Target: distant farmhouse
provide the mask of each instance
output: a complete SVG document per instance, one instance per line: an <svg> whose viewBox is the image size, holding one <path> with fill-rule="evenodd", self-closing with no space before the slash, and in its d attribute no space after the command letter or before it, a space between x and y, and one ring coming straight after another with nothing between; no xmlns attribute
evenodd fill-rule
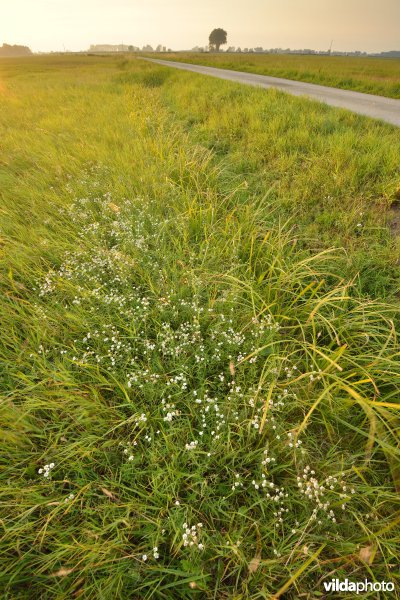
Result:
<svg viewBox="0 0 400 600"><path fill-rule="evenodd" d="M137 46L121 44L117 45L107 44L92 44L88 51L91 52L112 52L116 53L121 52L141 52L139 51L148 52L167 52L167 47L160 44L155 49L150 45L146 45L141 48ZM168 48L168 53L172 50Z"/></svg>
<svg viewBox="0 0 400 600"><path fill-rule="evenodd" d="M0 57L15 57L31 55L32 53L29 47L21 45L10 45L4 43L0 48Z"/></svg>
<svg viewBox="0 0 400 600"><path fill-rule="evenodd" d="M95 44L90 46L89 51L94 52L128 52L133 47L127 45L121 44L117 45L105 44Z"/></svg>

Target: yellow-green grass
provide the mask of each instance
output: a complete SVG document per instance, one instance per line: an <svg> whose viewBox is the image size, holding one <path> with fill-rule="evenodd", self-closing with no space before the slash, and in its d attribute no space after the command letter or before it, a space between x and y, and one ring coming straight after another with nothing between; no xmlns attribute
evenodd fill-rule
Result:
<svg viewBox="0 0 400 600"><path fill-rule="evenodd" d="M384 58L306 55L238 53L180 53L163 54L161 58L234 70L248 72L300 81L394 98L400 98L400 58Z"/></svg>
<svg viewBox="0 0 400 600"><path fill-rule="evenodd" d="M369 239L383 271L388 268L391 243L373 199L393 198L398 174L393 169L396 138L393 128L307 102L161 68L135 60L46 57L0 63L1 291L0 316L3 330L0 343L2 452L1 478L0 591L4 598L104 598L294 598L322 595L324 578L398 582L398 416L399 368L394 306L360 295L355 258L365 265ZM337 211L342 217L363 199L374 219L360 234L339 225L333 235L347 244L347 250L327 251L331 226L318 222L316 231L326 232L320 246L310 251L310 218L300 219L332 164L337 164ZM297 217L290 225L290 177L304 193L293 192ZM307 178L298 174L300 159L310 166ZM291 146L282 142L280 127L290 132ZM246 134L238 125L239 113L247 122ZM193 546L183 544L187 527ZM379 144L381 163L372 150Z"/></svg>
<svg viewBox="0 0 400 600"><path fill-rule="evenodd" d="M212 150L220 159L230 173L247 187L241 194L246 198L252 195L262 197L267 194L269 202L276 203L275 219L282 221L289 219L300 244L306 244L316 252L330 246L345 247L346 253L342 260L337 260L335 272L350 277L359 274L362 290L374 296L397 295L399 290L400 241L392 227L393 213L397 208L400 191L400 174L399 167L400 141L398 128L376 122L343 110L336 110L312 101L296 98L274 89L267 92L187 73L176 76L172 69L158 67L152 73L152 85L165 83L162 93L168 106L183 122L192 139ZM129 81L137 76L128 72L120 80Z"/></svg>

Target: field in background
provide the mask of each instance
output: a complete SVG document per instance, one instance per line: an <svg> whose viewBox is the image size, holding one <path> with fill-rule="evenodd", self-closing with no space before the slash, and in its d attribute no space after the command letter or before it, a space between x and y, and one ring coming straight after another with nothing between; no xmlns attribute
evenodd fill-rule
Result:
<svg viewBox="0 0 400 600"><path fill-rule="evenodd" d="M161 59L172 60L221 68L267 75L345 89L395 98L400 98L400 59L389 59L324 56L300 55L237 53L179 53L160 54Z"/></svg>
<svg viewBox="0 0 400 600"><path fill-rule="evenodd" d="M2 452L0 484L2 511L0 591L5 598L161 598L284 598L319 597L325 578L398 581L399 507L398 398L400 383L396 306L381 301L398 293L398 240L389 232L389 210L398 197L400 140L396 128L275 91L258 90L124 58L103 57L44 57L0 62L0 168L1 318L3 333L0 342Z"/></svg>

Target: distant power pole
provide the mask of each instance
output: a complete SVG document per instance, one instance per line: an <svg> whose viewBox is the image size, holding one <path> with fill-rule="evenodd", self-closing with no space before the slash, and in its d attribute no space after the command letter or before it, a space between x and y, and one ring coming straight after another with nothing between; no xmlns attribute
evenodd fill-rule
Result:
<svg viewBox="0 0 400 600"><path fill-rule="evenodd" d="M333 42L333 38L331 41L330 47L328 51L328 54L331 54Z"/></svg>

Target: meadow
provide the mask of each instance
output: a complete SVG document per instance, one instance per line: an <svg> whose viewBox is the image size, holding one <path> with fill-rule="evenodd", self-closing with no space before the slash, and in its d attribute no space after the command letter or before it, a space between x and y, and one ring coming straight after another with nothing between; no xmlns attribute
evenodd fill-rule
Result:
<svg viewBox="0 0 400 600"><path fill-rule="evenodd" d="M360 57L304 55L276 54L237 53L184 53L180 52L163 55L161 58L239 71L249 72L305 82L394 98L400 98L400 58L382 58Z"/></svg>
<svg viewBox="0 0 400 600"><path fill-rule="evenodd" d="M399 508L399 422L398 279L399 241L389 223L398 197L400 140L396 128L306 100L168 69L127 57L51 56L0 61L0 150L1 338L0 342L2 454L1 475L0 591L4 599L278 599L316 598L324 596L323 582L333 578L392 582L398 588ZM375 598L369 591L359 598Z"/></svg>

